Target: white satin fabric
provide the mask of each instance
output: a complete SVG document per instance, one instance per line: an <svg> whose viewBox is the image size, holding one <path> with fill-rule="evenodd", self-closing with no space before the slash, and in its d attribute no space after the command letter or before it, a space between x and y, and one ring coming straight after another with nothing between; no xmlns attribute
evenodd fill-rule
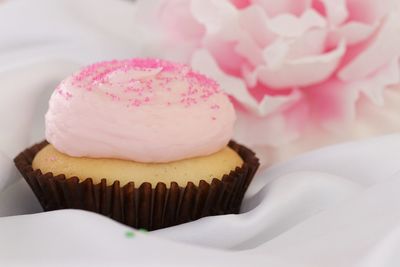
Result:
<svg viewBox="0 0 400 267"><path fill-rule="evenodd" d="M52 90L61 79L83 64L103 59L132 57L148 53L151 47L142 48L137 44L156 37L142 33L140 27L132 24L131 17L135 7L129 2L113 0L92 1L10 0L0 3L0 257L0 266L237 266L310 267L356 266L361 267L400 266L400 134L396 134L328 147L302 155L258 173L246 194L241 214L210 217L186 224L149 233L138 232L102 216L84 211L66 210L44 213L25 182L13 167L12 158L21 150L44 137L43 116L47 108L47 100ZM98 4L102 8L92 8Z"/></svg>

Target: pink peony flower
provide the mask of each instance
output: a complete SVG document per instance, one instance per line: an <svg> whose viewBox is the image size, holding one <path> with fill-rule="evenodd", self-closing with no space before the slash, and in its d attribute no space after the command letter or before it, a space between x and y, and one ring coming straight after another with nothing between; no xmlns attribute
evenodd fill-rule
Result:
<svg viewBox="0 0 400 267"><path fill-rule="evenodd" d="M156 17L154 21L165 32L163 48L171 46L183 60L191 63L193 67L215 78L232 98L238 111L237 138L251 146L264 148L264 152L271 148L297 144L296 150L282 154L292 154L330 142L321 133L332 135L331 140L342 140L344 132L351 137L370 135L372 127L382 127L382 123L371 123L359 117L368 109L385 106L385 91L389 85L399 83L400 17L396 0L208 0L171 0L161 2L152 7ZM361 120L366 124L362 127L358 125ZM400 89L392 89L400 96ZM400 113L400 102L395 112ZM365 128L364 134L359 128ZM299 139L308 140L299 143Z"/></svg>

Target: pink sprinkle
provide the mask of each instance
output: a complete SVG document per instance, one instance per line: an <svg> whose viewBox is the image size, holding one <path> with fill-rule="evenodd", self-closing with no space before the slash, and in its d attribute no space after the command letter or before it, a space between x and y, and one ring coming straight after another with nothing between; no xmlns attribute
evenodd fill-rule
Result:
<svg viewBox="0 0 400 267"><path fill-rule="evenodd" d="M120 99L120 97L114 94L107 92L105 94L110 97L112 101L119 101Z"/></svg>
<svg viewBox="0 0 400 267"><path fill-rule="evenodd" d="M57 159L57 157L56 156L52 156L48 159L51 161L56 161Z"/></svg>
<svg viewBox="0 0 400 267"><path fill-rule="evenodd" d="M138 90L130 87L126 87L128 88L125 88L123 92L126 93L135 92Z"/></svg>
<svg viewBox="0 0 400 267"><path fill-rule="evenodd" d="M117 60L101 62L93 64L85 68L78 73L75 77L75 81L80 81L86 78L90 77L92 81L102 81L108 74L117 70L126 71L133 69L137 69L145 71L151 70L155 68L162 68L163 71L171 72L176 71L183 68L185 65L158 59L130 59L126 60Z"/></svg>
<svg viewBox="0 0 400 267"><path fill-rule="evenodd" d="M137 107L141 106L142 102L140 100L136 99L135 99L131 101L131 105Z"/></svg>
<svg viewBox="0 0 400 267"><path fill-rule="evenodd" d="M65 92L65 94L63 90L60 89L56 92L63 97L64 97L65 100L69 100L73 95L69 92Z"/></svg>
<svg viewBox="0 0 400 267"><path fill-rule="evenodd" d="M209 78L204 75L197 73L193 71L189 71L186 76L189 78L193 78L195 80L200 84L211 88L216 92L220 91L219 90L219 86L216 81L213 80Z"/></svg>
<svg viewBox="0 0 400 267"><path fill-rule="evenodd" d="M180 103L182 103L186 106L184 107L188 107L194 104L197 104L197 100L195 98L189 97L185 97L187 98L182 98L180 101Z"/></svg>
<svg viewBox="0 0 400 267"><path fill-rule="evenodd" d="M188 65L176 63L158 59L142 59L117 60L108 61L96 63L86 67L72 77L71 83L75 86L83 88L89 91L96 89L100 85L110 83L109 78L112 73L118 71L126 72L130 70L152 71L155 68L162 68L161 72L167 75L158 75L153 79L141 78L143 79L130 79L123 92L131 94L138 99L129 101L130 106L138 106L151 101L151 95L158 92L154 90L160 88L169 92L173 93L172 82L181 81L188 84L188 88L182 93L180 103L187 107L202 101L206 101L215 94L223 93L220 89L218 83L206 76L192 70ZM120 96L110 93L106 94L114 101L120 100ZM210 109L219 109L219 105L212 105ZM67 99L73 96L69 93L64 95ZM157 87L154 86L153 82L157 82ZM170 101L166 105L171 106ZM63 91L58 93L62 95Z"/></svg>

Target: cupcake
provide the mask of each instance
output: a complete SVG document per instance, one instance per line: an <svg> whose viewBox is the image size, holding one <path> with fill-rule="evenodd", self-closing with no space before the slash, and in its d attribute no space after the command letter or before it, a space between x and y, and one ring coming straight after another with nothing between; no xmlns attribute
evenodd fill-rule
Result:
<svg viewBox="0 0 400 267"><path fill-rule="evenodd" d="M228 98L213 80L192 70L186 65L153 59L129 59L97 63L84 68L61 82L50 98L48 111L45 117L46 140L25 150L15 158L15 163L45 210L72 208L97 212L133 227L153 230L191 221L206 216L233 213L238 213L245 192L258 167L258 161L253 152L231 140L235 118L234 108Z"/></svg>

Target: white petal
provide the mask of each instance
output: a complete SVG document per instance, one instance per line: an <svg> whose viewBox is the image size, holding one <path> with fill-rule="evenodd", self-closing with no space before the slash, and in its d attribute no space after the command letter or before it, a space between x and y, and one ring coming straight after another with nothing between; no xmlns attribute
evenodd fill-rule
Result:
<svg viewBox="0 0 400 267"><path fill-rule="evenodd" d="M287 13L292 14L296 16L300 16L306 9L310 7L311 0L252 0L253 5L258 5L262 7L269 16L275 16L283 13Z"/></svg>
<svg viewBox="0 0 400 267"><path fill-rule="evenodd" d="M391 60L400 54L400 15L393 13L387 17L384 23L378 31L372 41L368 45L366 49L339 71L338 75L339 78L344 81L354 81L365 77L372 73L383 66Z"/></svg>
<svg viewBox="0 0 400 267"><path fill-rule="evenodd" d="M263 53L263 57L265 62L269 68L274 69L278 69L288 60L292 60L310 56L319 55L324 52L327 33L325 29L311 29L298 38L290 39L282 38L278 38L272 43L264 49Z"/></svg>
<svg viewBox="0 0 400 267"><path fill-rule="evenodd" d="M297 90L292 90L294 91L290 94L285 96L273 96L265 95L261 101L259 105L258 112L259 115L264 116L280 111L290 106L301 99L301 93Z"/></svg>
<svg viewBox="0 0 400 267"><path fill-rule="evenodd" d="M239 17L238 19L240 27L248 32L252 37L259 45L260 47L264 47L273 40L277 36L267 27L268 19L265 13L262 8L256 5L253 5L243 10L239 13Z"/></svg>
<svg viewBox="0 0 400 267"><path fill-rule="evenodd" d="M372 25L366 24L354 21L352 21L336 29L329 34L328 46L336 46L339 41L344 39L346 41L347 45L351 45L356 44L365 40L373 34L374 30L377 28L378 24Z"/></svg>
<svg viewBox="0 0 400 267"><path fill-rule="evenodd" d="M246 59L253 65L258 65L263 63L262 55L262 51L257 44L247 32L243 32L239 39L236 41L238 42L235 48L235 51L240 55Z"/></svg>
<svg viewBox="0 0 400 267"><path fill-rule="evenodd" d="M302 35L308 30L312 28L326 28L326 20L314 10L311 9L304 12L304 13L300 18L290 14L282 14L277 16L273 18L268 21L268 26L271 32L283 37L297 37Z"/></svg>
<svg viewBox="0 0 400 267"><path fill-rule="evenodd" d="M338 25L344 22L348 17L348 11L346 5L346 0L333 0L335 1L329 0L322 0L320 1L324 4L328 19L329 22L334 25Z"/></svg>
<svg viewBox="0 0 400 267"><path fill-rule="evenodd" d="M400 73L399 64L397 59L393 59L387 66L377 73L370 77L359 82L355 82L355 86L361 89L362 92L367 96L370 101L376 105L380 106L384 106L384 91L388 85L391 85L400 83Z"/></svg>
<svg viewBox="0 0 400 267"><path fill-rule="evenodd" d="M192 59L192 67L197 70L202 72L216 80L224 91L228 94L232 96L252 112L255 116L266 116L272 113L276 112L289 106L301 98L301 93L297 90L295 90L290 94L286 96L273 96L265 95L259 104L252 96L251 96L245 83L240 79L226 74L221 71L209 52L205 50L198 50L194 55Z"/></svg>
<svg viewBox="0 0 400 267"><path fill-rule="evenodd" d="M231 3L226 0L191 0L191 12L195 19L201 23L205 26L208 33L212 34L217 32L227 23L236 17L238 13L235 7Z"/></svg>
<svg viewBox="0 0 400 267"><path fill-rule="evenodd" d="M289 50L289 43L286 41L280 38L277 39L277 40L267 47L264 50L262 54L264 60L266 64L270 70L278 70L283 66L288 54Z"/></svg>
<svg viewBox="0 0 400 267"><path fill-rule="evenodd" d="M243 78L246 83L248 87L252 87L256 86L258 80L257 76L257 72L254 71L249 68L248 66L244 65L243 65L241 70Z"/></svg>
<svg viewBox="0 0 400 267"><path fill-rule="evenodd" d="M321 55L311 56L293 60L288 60L278 69L272 69L267 66L259 66L257 69L259 81L273 88L284 88L296 86L307 86L324 80L330 76L336 69L340 61L346 50L344 42L341 42L335 50Z"/></svg>
<svg viewBox="0 0 400 267"><path fill-rule="evenodd" d="M288 59L297 59L303 57L316 55L323 54L326 48L327 31L326 29L314 28L316 29L311 29L306 32L301 36L295 39L290 43L290 47L288 55ZM338 44L335 45L331 47L336 47Z"/></svg>

